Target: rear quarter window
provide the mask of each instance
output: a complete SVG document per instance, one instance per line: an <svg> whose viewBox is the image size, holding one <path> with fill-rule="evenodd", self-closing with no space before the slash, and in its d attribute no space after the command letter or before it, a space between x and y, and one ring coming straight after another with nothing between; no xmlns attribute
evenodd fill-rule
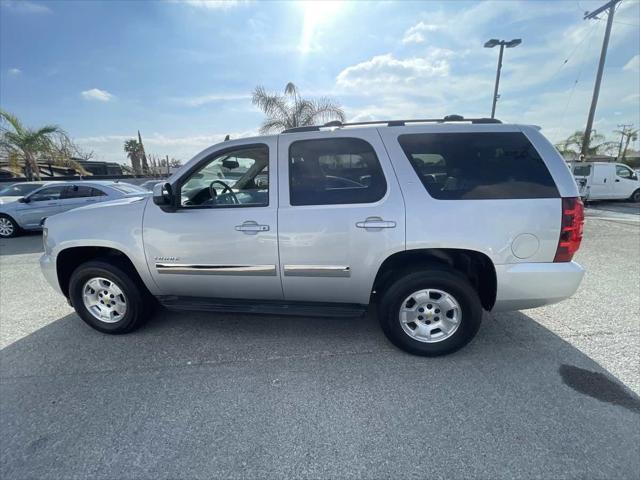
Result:
<svg viewBox="0 0 640 480"><path fill-rule="evenodd" d="M517 199L540 198L553 198L560 197L557 188L545 164L533 146L523 133L517 132L496 133L441 133L407 134L398 136L399 144L428 193L434 198L444 200Z"/></svg>

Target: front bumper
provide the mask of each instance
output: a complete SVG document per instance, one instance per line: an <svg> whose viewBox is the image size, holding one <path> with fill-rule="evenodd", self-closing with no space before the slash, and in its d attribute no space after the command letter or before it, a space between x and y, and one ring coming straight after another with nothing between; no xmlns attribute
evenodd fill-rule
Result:
<svg viewBox="0 0 640 480"><path fill-rule="evenodd" d="M492 311L503 311L518 310L538 307L559 302L573 295L578 288L584 275L584 269L575 262L566 262L562 263L525 263L501 265L496 265L497 287L496 301Z"/></svg>
<svg viewBox="0 0 640 480"><path fill-rule="evenodd" d="M59 284L56 268L56 259L51 255L46 253L41 256L39 261L42 272L45 278L48 282L58 293L63 294Z"/></svg>

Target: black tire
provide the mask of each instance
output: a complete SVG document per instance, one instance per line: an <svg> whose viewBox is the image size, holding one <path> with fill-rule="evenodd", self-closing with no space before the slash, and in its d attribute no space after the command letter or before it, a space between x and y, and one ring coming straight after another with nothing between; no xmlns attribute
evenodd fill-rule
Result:
<svg viewBox="0 0 640 480"><path fill-rule="evenodd" d="M631 195L630 199L631 201L636 203L640 203L640 189L638 189Z"/></svg>
<svg viewBox="0 0 640 480"><path fill-rule="evenodd" d="M86 323L95 329L104 333L115 334L121 334L131 332L143 324L146 319L151 313L151 309L146 297L147 293L139 284L136 278L127 272L126 268L97 260L82 263L71 275L69 286L69 294L71 303L78 314ZM86 307L83 300L83 289L86 283L93 277L100 277L113 282L119 287L126 299L126 310L122 318L112 323L107 323L96 318Z"/></svg>
<svg viewBox="0 0 640 480"><path fill-rule="evenodd" d="M15 221L13 218L8 215L4 214L0 214L0 219L3 219L11 224L12 230L9 234L4 234L0 232L0 238L11 238L16 236L19 235L21 230L19 226Z"/></svg>
<svg viewBox="0 0 640 480"><path fill-rule="evenodd" d="M461 274L445 267L435 266L427 270L409 272L401 276L390 285L383 294L379 307L378 315L381 326L388 339L399 348L409 353L422 356L438 356L451 353L459 349L472 340L478 331L481 323L483 311L478 294L468 280ZM425 289L436 289L446 292L454 297L460 306L461 314L460 322L457 328L448 338L432 343L426 343L413 338L403 330L399 317L400 308L405 299L413 293Z"/></svg>

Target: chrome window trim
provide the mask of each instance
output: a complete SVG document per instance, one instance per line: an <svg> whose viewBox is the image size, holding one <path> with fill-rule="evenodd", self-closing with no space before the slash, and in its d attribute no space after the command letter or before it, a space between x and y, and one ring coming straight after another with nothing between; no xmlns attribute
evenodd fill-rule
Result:
<svg viewBox="0 0 640 480"><path fill-rule="evenodd" d="M217 264L179 264L155 263L156 270L160 274L183 274L206 275L223 275L246 276L274 276L278 273L275 265L239 265Z"/></svg>
<svg viewBox="0 0 640 480"><path fill-rule="evenodd" d="M350 266L338 265L284 265L284 275L287 276L312 277L350 277Z"/></svg>

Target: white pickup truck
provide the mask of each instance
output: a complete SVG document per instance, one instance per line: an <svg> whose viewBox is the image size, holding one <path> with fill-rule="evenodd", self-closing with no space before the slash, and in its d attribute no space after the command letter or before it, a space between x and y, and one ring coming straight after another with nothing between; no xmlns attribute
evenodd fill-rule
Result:
<svg viewBox="0 0 640 480"><path fill-rule="evenodd" d="M586 201L601 200L624 199L628 199L635 202L640 202L640 181L636 172L626 165L618 163L596 162L577 162L570 165L571 169L579 188L580 196Z"/></svg>

